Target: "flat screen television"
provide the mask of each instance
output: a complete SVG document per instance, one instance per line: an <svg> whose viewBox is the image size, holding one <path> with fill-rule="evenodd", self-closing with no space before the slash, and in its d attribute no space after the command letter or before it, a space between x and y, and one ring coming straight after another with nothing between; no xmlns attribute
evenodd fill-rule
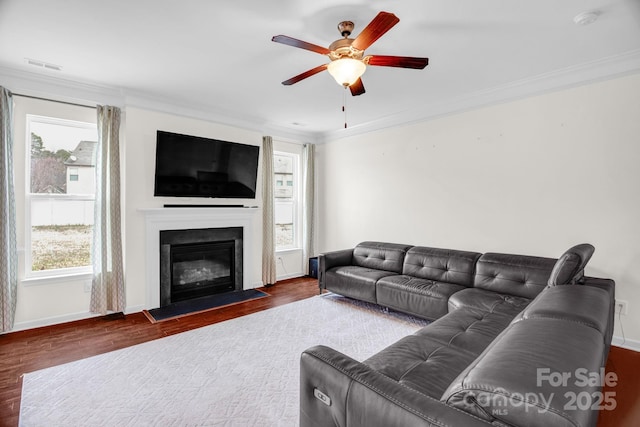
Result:
<svg viewBox="0 0 640 427"><path fill-rule="evenodd" d="M224 198L255 198L259 152L259 147L250 145L194 136L185 135L157 130L156 156L154 196Z"/></svg>

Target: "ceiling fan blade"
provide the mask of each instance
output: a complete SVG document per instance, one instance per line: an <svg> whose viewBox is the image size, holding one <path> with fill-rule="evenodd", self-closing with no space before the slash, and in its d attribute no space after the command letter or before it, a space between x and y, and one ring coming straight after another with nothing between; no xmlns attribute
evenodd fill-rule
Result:
<svg viewBox="0 0 640 427"><path fill-rule="evenodd" d="M349 86L352 96L357 96L365 93L366 92L363 84L361 78L359 78L356 82Z"/></svg>
<svg viewBox="0 0 640 427"><path fill-rule="evenodd" d="M277 35L272 38L272 41L295 47L304 49L312 51L320 54L327 55L331 52L329 49L313 44L293 38L283 35Z"/></svg>
<svg viewBox="0 0 640 427"><path fill-rule="evenodd" d="M353 47L360 50L365 50L400 21L398 17L392 13L386 12L380 12L362 31L355 39L352 44Z"/></svg>
<svg viewBox="0 0 640 427"><path fill-rule="evenodd" d="M378 55L372 55L365 58L365 62L369 65L376 66L398 67L402 68L423 69L428 65L428 58L418 57L390 56Z"/></svg>
<svg viewBox="0 0 640 427"><path fill-rule="evenodd" d="M291 85L325 70L328 64L324 64L304 72L287 80L282 82L283 85Z"/></svg>

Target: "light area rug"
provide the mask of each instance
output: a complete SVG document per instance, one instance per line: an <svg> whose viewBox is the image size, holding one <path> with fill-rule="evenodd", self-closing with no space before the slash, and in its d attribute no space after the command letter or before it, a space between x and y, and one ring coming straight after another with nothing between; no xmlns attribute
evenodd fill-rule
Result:
<svg viewBox="0 0 640 427"><path fill-rule="evenodd" d="M380 307L331 294L325 294L213 325L70 363L26 374L23 380L20 426L226 426L297 426L299 416L299 357L305 349L318 344L327 345L361 361L371 356L404 336L411 334L429 322L403 314L386 311Z"/></svg>

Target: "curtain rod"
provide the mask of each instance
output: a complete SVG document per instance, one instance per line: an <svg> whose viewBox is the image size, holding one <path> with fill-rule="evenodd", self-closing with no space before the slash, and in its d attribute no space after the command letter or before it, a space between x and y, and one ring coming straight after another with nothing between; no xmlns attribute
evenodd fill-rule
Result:
<svg viewBox="0 0 640 427"><path fill-rule="evenodd" d="M81 104L51 99L46 98L27 95L16 93L12 93L13 96L15 96L33 99L54 102L68 105L95 109L98 107L94 106Z"/></svg>

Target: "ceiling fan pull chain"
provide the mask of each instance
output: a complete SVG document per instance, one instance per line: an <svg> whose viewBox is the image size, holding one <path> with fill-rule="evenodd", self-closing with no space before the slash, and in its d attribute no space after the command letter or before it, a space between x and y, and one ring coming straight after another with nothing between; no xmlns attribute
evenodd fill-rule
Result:
<svg viewBox="0 0 640 427"><path fill-rule="evenodd" d="M347 126L347 117L346 104L347 100L346 91L348 87L349 86L344 86L343 97L343 104L342 109L344 113L344 127L346 130Z"/></svg>

